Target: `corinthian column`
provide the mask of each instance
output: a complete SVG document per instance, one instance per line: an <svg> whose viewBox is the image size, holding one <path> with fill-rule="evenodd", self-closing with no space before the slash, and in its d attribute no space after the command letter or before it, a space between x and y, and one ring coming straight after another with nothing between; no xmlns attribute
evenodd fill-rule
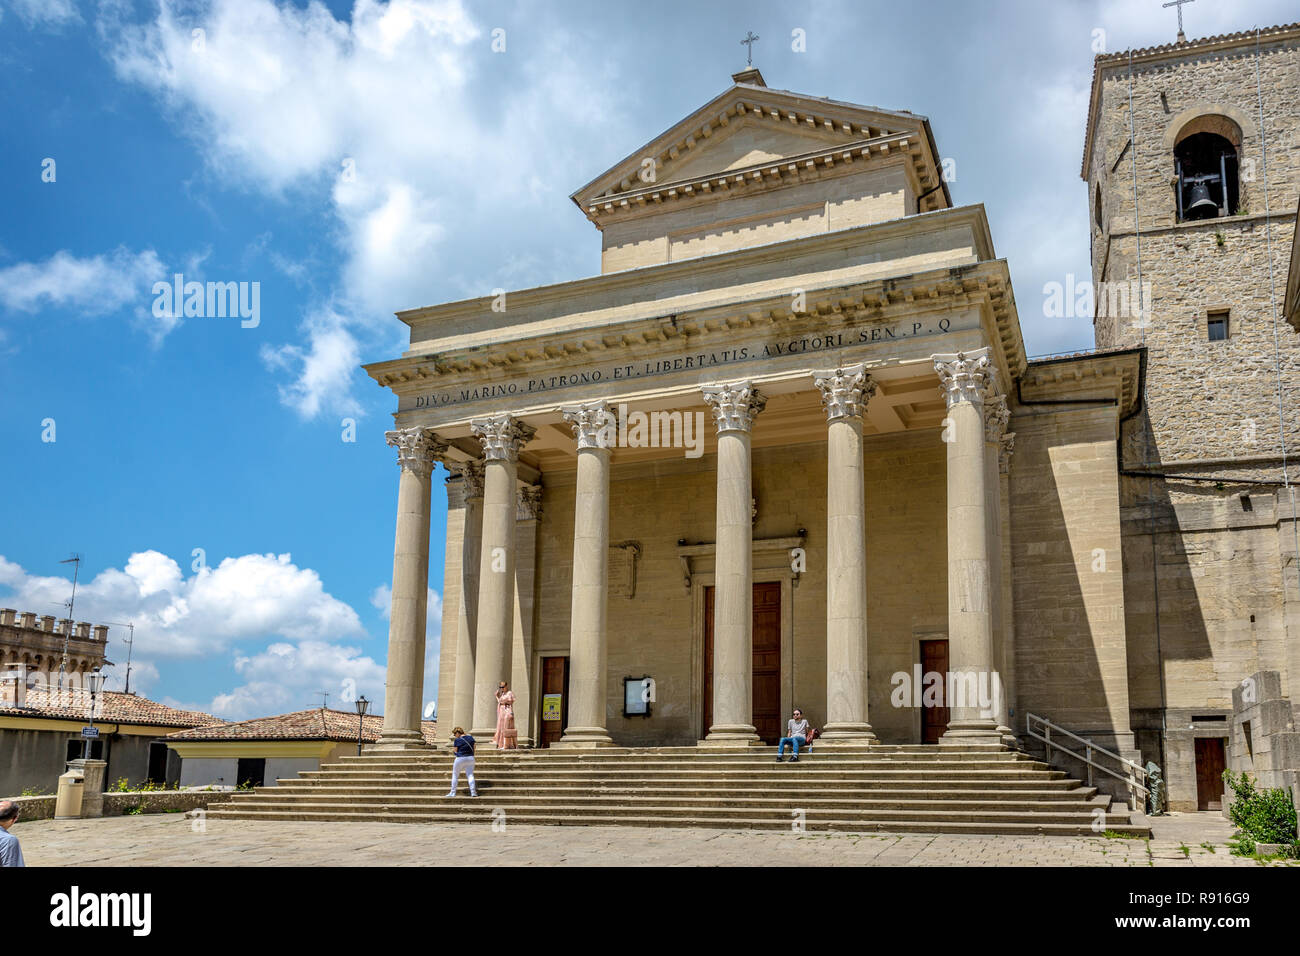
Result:
<svg viewBox="0 0 1300 956"><path fill-rule="evenodd" d="M516 490L519 449L536 434L534 429L508 414L471 421L471 429L483 446L485 465L477 631L476 640L474 701L471 732L484 747L495 731L497 708L495 694L499 681L511 679L514 612Z"/></svg>
<svg viewBox="0 0 1300 956"><path fill-rule="evenodd" d="M606 729L606 622L609 526L610 441L614 418L604 401L562 408L562 416L571 425L578 443L573 556L569 694L569 723L558 745L580 747L608 746L613 743Z"/></svg>
<svg viewBox="0 0 1300 956"><path fill-rule="evenodd" d="M483 503L484 491L484 463L480 461L467 461L461 467L464 503L464 525L462 555L462 587L457 642L455 685L453 696L452 728L473 726L473 714L480 566L482 550Z"/></svg>
<svg viewBox="0 0 1300 956"><path fill-rule="evenodd" d="M993 648L993 672L998 679L994 683L990 677L990 689L996 692L994 713L1002 743L1014 743L1014 733L1009 724L1008 699L1005 675L1006 615L1008 611L1003 600L1002 573L1002 509L999 465L1002 443L1010 417L1005 396L989 396L984 403L985 432L984 437L985 510L990 586L990 608Z"/></svg>
<svg viewBox="0 0 1300 956"><path fill-rule="evenodd" d="M866 607L866 562L862 419L867 403L877 388L861 363L847 368L814 372L814 381L820 392L828 418L827 457L827 607L826 638L827 672L825 741L863 743L876 739L868 720L868 669Z"/></svg>
<svg viewBox="0 0 1300 956"><path fill-rule="evenodd" d="M426 746L421 730L429 557L431 470L447 446L430 431L418 427L385 432L386 444L397 448L400 471L398 512L396 526L383 728L375 749L412 749Z"/></svg>
<svg viewBox="0 0 1300 956"><path fill-rule="evenodd" d="M713 639L713 721L705 740L723 744L759 742L752 720L752 496L750 431L755 417L765 408L765 400L749 381L703 387L704 400L712 411L718 436L715 583L715 613Z"/></svg>
<svg viewBox="0 0 1300 956"><path fill-rule="evenodd" d="M932 356L949 410L943 434L947 445L947 508L949 627L948 729L940 740L941 745L1000 744L992 691L994 659L988 538L983 409L991 374L987 347L971 352Z"/></svg>

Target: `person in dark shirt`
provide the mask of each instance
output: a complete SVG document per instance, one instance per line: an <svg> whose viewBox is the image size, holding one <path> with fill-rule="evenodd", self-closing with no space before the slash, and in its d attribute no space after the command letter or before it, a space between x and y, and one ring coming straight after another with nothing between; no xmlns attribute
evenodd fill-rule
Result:
<svg viewBox="0 0 1300 956"><path fill-rule="evenodd" d="M446 797L456 797L461 771L465 772L471 797L477 797L477 793L474 772L475 760L474 756L475 746L475 740L460 727L455 727L452 733L452 744L454 756L452 770L451 789Z"/></svg>

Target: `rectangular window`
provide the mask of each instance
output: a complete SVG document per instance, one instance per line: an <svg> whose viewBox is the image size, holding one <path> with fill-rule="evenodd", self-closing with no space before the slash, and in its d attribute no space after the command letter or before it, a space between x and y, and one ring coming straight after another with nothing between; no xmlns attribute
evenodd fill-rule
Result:
<svg viewBox="0 0 1300 956"><path fill-rule="evenodd" d="M1228 336L1228 324L1229 314L1227 310L1209 312L1207 316L1207 330L1208 340L1212 342L1226 340Z"/></svg>

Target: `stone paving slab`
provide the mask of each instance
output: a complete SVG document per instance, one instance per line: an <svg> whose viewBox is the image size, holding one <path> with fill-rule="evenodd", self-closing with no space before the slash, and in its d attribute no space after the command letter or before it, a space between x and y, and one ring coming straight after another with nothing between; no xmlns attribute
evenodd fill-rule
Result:
<svg viewBox="0 0 1300 956"><path fill-rule="evenodd" d="M634 864L660 866L705 865L992 866L1256 866L1257 862L1230 855L1225 844L1233 829L1219 815L1204 813L1152 818L1153 840L1060 837L823 833L702 829L506 825L500 832L487 825L424 825L208 820L205 832L195 832L191 821L180 815L162 814L64 822L46 821L18 822L11 832L20 839L29 866L133 865L137 866L524 865L569 865Z"/></svg>

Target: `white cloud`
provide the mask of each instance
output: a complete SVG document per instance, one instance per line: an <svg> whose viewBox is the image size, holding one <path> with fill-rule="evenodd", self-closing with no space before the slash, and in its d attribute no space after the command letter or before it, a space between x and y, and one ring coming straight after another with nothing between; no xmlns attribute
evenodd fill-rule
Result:
<svg viewBox="0 0 1300 956"><path fill-rule="evenodd" d="M566 187L593 136L612 135L625 120L614 104L610 69L589 47L533 28L510 55L492 55L486 35L459 0L357 0L349 19L338 20L318 1L301 8L272 0L216 0L197 11L163 0L153 22L126 25L105 14L100 25L119 77L156 93L172 119L190 135L218 176L280 199L295 190L329 200L345 262L327 308L312 307L301 327L304 341L264 349L266 364L295 378L281 389L281 401L306 417L356 410L351 394L361 342L392 348L392 311L485 292L501 284L507 262L529 261L503 245L496 256L475 255L474 246L451 241L471 223L489 233L518 237L521 211L547 203L562 211ZM539 238L548 265L573 254ZM554 278L535 267L522 279L531 285ZM193 29L205 31L197 50Z"/></svg>
<svg viewBox="0 0 1300 956"><path fill-rule="evenodd" d="M23 262L0 269L0 304L9 310L31 313L41 308L76 308L90 315L108 314L133 301L141 306L150 303L149 290L153 282L167 278L166 269L152 248L135 254L121 247L109 254L80 258L63 249L42 262Z"/></svg>
<svg viewBox="0 0 1300 956"><path fill-rule="evenodd" d="M238 720L320 706L322 691L329 693L329 707L339 709L349 709L353 695L364 695L374 701L376 710L382 711L385 667L355 647L337 645L315 640L303 640L296 644L276 642L256 654L236 656L234 668L245 682L229 692L215 695L208 710L216 715Z"/></svg>
<svg viewBox="0 0 1300 956"><path fill-rule="evenodd" d="M220 653L239 642L272 638L324 641L359 637L365 633L354 609L326 592L316 571L294 565L289 555L253 554L224 559L215 567L204 567L187 577L173 558L153 550L132 554L123 569L110 568L78 584L75 615L79 620L135 622L135 652L147 660L198 658ZM0 585L12 592L3 599L17 609L46 613L68 599L72 584L68 578L35 576L0 556ZM110 630L110 647L120 647L125 628ZM124 648L110 653L110 658L125 660Z"/></svg>
<svg viewBox="0 0 1300 956"><path fill-rule="evenodd" d="M42 25L57 26L81 19L74 0L10 0L10 5L22 20L29 26Z"/></svg>
<svg viewBox="0 0 1300 956"><path fill-rule="evenodd" d="M360 351L357 340L347 327L347 318L337 310L327 307L310 315L303 324L308 340L307 348L289 344L277 346L264 345L259 353L268 369L288 371L292 377L290 382L279 387L280 401L293 409L303 418L310 419L322 413L361 416L361 407L350 390L354 380L359 375Z"/></svg>

